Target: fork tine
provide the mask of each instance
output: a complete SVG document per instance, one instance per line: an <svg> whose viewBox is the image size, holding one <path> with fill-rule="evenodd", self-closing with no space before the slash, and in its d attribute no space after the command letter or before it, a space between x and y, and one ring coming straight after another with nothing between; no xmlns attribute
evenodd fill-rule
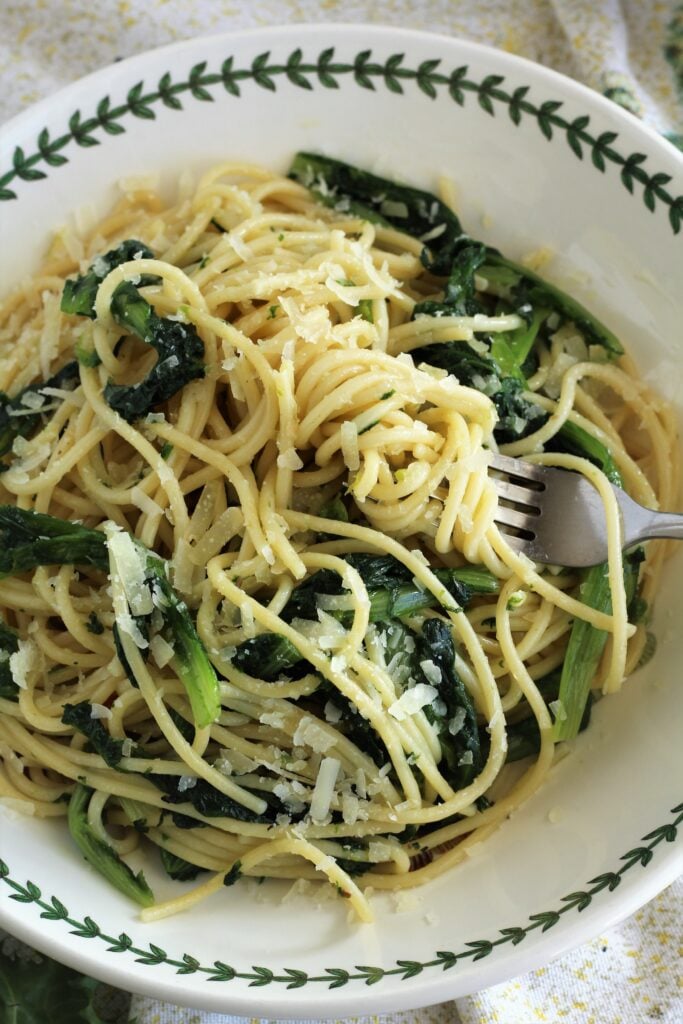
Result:
<svg viewBox="0 0 683 1024"><path fill-rule="evenodd" d="M500 498L524 506L528 509L530 514L540 511L539 490L535 489L527 488L514 484L503 478L495 478L495 485Z"/></svg>
<svg viewBox="0 0 683 1024"><path fill-rule="evenodd" d="M530 535L534 535L534 519L537 517L524 511L499 505L495 515L495 520L497 524L514 528L525 532Z"/></svg>
<svg viewBox="0 0 683 1024"><path fill-rule="evenodd" d="M505 473L507 477L513 477L527 484L532 481L545 488L546 468L524 460L498 454L493 452L490 459L490 468Z"/></svg>
<svg viewBox="0 0 683 1024"><path fill-rule="evenodd" d="M596 565L604 561L607 555L606 519L602 500L596 489L578 473L493 453L490 460L491 476L500 500L493 519L504 534L508 544L524 553L534 561L576 567ZM623 501L628 500L618 488L614 488L623 511Z"/></svg>

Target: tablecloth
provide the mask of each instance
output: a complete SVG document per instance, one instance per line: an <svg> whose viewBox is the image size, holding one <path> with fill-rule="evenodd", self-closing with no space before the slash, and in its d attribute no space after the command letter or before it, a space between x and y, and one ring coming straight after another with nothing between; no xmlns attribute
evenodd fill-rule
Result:
<svg viewBox="0 0 683 1024"><path fill-rule="evenodd" d="M434 0L375 0L371 3L331 0L259 0L258 4L235 0L107 0L96 5L90 0L0 0L0 122L65 84L118 58L191 36L266 25L311 22L368 22L435 31L483 42L530 58L581 80L644 119L683 150L683 3L667 0ZM363 1017L335 1024L581 1024L681 1024L683 1017L683 879L618 927L549 966L469 997L411 1012ZM110 1001L109 1020L121 1022L128 1017L137 1024L260 1024L256 1018L250 1020L175 1007L147 998L134 997L130 1003ZM0 948L5 957L34 955L7 938Z"/></svg>

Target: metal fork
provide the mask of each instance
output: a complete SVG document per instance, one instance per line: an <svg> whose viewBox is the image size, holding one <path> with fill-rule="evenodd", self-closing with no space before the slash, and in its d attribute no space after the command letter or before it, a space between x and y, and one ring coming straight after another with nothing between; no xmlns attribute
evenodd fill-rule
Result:
<svg viewBox="0 0 683 1024"><path fill-rule="evenodd" d="M587 479L578 473L535 464L525 460L494 454L490 463L499 498L499 505L495 518L510 543L534 561L571 567L586 567L605 561L607 556L607 535L604 505L597 491ZM683 514L653 511L638 504L617 486L612 485L621 515L623 549L655 537L683 539Z"/></svg>

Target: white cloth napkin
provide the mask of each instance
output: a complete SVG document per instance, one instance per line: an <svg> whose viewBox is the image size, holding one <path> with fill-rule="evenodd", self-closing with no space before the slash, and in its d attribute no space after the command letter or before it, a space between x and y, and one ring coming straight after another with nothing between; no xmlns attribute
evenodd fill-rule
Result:
<svg viewBox="0 0 683 1024"><path fill-rule="evenodd" d="M257 3L204 0L120 0L98 5L89 0L54 2L24 0L20 5L0 2L0 122L70 81L113 60L182 38L255 26L300 22L369 22L432 30L491 44L551 66L590 85L643 118L683 149L683 4L676 0L462 0L361 0L261 0ZM683 881L678 882L624 923L548 967L471 996L416 1011L356 1018L335 1024L650 1024L682 1024L683 1016ZM130 1016L138 1024L280 1024L277 1020L246 1019L171 1006L149 998L133 997Z"/></svg>

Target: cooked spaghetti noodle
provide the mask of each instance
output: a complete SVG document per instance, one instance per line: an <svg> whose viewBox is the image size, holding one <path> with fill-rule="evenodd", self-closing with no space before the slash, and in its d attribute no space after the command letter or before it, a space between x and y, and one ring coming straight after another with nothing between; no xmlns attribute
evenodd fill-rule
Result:
<svg viewBox="0 0 683 1024"><path fill-rule="evenodd" d="M590 690L613 692L641 659L647 631L629 621L653 596L663 547L649 545L637 593L626 581L616 507L596 447L637 501L672 508L676 492L673 421L670 412L640 381L631 360L600 349L577 321L542 307L524 366L492 380L481 367L465 377L438 358L438 348L500 368L500 348L525 332L529 309L510 300L510 283L475 266L466 303L449 305L448 276L423 256L444 225L418 238L399 230L401 202L383 200L385 217L369 220L347 202L320 203L324 183L293 181L252 166L215 167L169 207L143 182L127 182L119 205L84 237L59 231L42 270L3 303L0 329L7 462L0 484L4 506L80 524L98 553L85 561L68 546L29 565L18 558L0 583L5 632L0 689L0 795L39 817L69 814L72 830L89 836L88 859L110 850L114 876L137 843L161 848L168 873L185 880L204 869L213 875L164 904L141 897L147 919L182 910L241 875L328 880L346 894L362 920L372 917L363 889L400 889L435 877L458 861L540 785L551 767L564 718L562 670L578 623L598 651ZM607 600L586 604L585 574L531 564L494 522L498 496L488 473L488 452L496 448L587 474L603 495L610 535ZM79 274L94 283L92 308L63 313L65 281ZM174 623L205 660L183 671ZM124 298L154 321L158 344L140 329ZM125 406L142 398L156 359L158 376L145 410ZM122 260L102 256L132 238ZM502 433L502 397L515 398ZM183 341L174 354L164 331ZM524 757L522 773L507 762Z"/></svg>

